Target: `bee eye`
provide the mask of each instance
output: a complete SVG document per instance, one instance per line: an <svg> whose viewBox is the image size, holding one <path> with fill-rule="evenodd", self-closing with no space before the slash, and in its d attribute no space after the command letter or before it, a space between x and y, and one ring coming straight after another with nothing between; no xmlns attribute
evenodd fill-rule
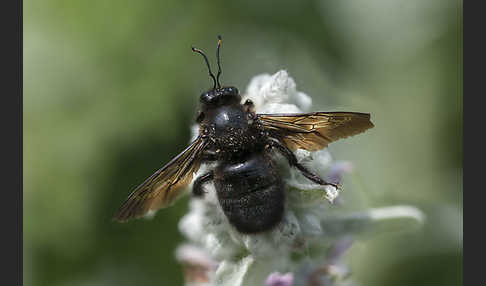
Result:
<svg viewBox="0 0 486 286"><path fill-rule="evenodd" d="M211 90L211 91L206 92L202 94L201 94L200 98L200 102L204 104L210 104L219 97L217 93L215 91Z"/></svg>

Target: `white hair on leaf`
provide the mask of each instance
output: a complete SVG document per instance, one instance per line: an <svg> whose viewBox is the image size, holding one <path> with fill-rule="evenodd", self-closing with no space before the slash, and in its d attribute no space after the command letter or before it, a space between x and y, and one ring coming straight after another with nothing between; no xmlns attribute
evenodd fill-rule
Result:
<svg viewBox="0 0 486 286"><path fill-rule="evenodd" d="M339 196L341 191L331 186L317 185L306 178L295 168L290 167L284 157L276 154L275 159L286 185L286 209L282 220L274 229L258 234L241 234L228 221L219 204L213 182L204 185L205 194L204 198L191 198L188 212L179 222L179 230L191 243L203 249L210 257L219 262L210 285L229 285L233 286L252 285L262 285L266 281L274 281L276 276L271 279L266 279L273 273L302 273L308 270L309 260L325 263L329 259L327 251L332 249L342 241L384 220L397 220L404 217L410 220L422 221L421 211L413 207L386 208L381 213L378 209L357 213L340 213L337 206L332 204ZM242 103L248 99L252 100L257 113L298 113L310 111L312 99L306 94L297 90L295 82L284 69L272 75L262 74L252 77L242 98ZM336 164L326 148L315 152L298 149L295 154L299 162L320 176L324 177L328 176L341 178L341 174L352 171L352 165L342 165L332 168ZM332 271L322 276L335 281L335 285L347 285L345 281L341 283L343 265L333 264L328 266ZM205 173L214 166L203 164L195 177ZM193 139L198 135L199 126L193 125L192 130ZM333 261L337 260L345 251L334 253ZM293 281L297 282L304 278L300 275L293 276ZM308 253L310 248L321 250L314 253Z"/></svg>

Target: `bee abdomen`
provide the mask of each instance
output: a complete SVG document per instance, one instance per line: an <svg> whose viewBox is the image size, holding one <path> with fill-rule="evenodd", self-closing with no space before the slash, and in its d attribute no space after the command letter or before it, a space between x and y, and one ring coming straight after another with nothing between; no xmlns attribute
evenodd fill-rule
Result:
<svg viewBox="0 0 486 286"><path fill-rule="evenodd" d="M263 156L254 156L246 161L233 164L228 164L217 170L214 182L221 207L229 221L237 230L243 233L257 233L269 230L278 224L282 219L284 208L284 186L271 161L264 160Z"/></svg>
<svg viewBox="0 0 486 286"><path fill-rule="evenodd" d="M220 203L222 208L231 224L236 227L237 230L243 233L254 233L266 231L272 228L281 221L284 209L284 193L279 184L275 184L265 188L245 195L238 198L230 198L220 199Z"/></svg>

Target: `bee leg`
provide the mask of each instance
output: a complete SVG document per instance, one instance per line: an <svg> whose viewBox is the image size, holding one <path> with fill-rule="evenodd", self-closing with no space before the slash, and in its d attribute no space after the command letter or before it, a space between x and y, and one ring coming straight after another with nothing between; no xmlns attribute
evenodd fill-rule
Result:
<svg viewBox="0 0 486 286"><path fill-rule="evenodd" d="M212 180L213 180L213 172L211 171L202 175L197 178L196 179L193 184L193 192L194 196L198 197L202 197L206 192L203 189L203 184Z"/></svg>
<svg viewBox="0 0 486 286"><path fill-rule="evenodd" d="M324 180L317 175L313 173L301 164L298 162L297 158L293 152L286 146L277 140L271 138L268 143L270 147L275 148L283 155L286 157L290 165L297 168L305 177L314 182L321 185L330 185L338 189L340 188L337 184L329 183Z"/></svg>
<svg viewBox="0 0 486 286"><path fill-rule="evenodd" d="M246 112L253 113L255 112L255 109L253 101L249 99L247 99L244 103L244 108Z"/></svg>

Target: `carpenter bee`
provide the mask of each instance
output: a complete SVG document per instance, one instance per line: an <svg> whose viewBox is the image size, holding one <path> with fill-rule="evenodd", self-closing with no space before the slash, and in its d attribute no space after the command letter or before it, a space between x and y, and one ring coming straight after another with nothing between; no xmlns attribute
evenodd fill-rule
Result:
<svg viewBox="0 0 486 286"><path fill-rule="evenodd" d="M214 86L200 95L200 110L195 121L200 125L198 137L181 153L147 179L130 194L113 219L120 222L144 216L149 212L171 205L191 182L202 163L216 163L212 170L196 178L193 184L193 195L201 198L204 194L203 185L213 181L219 203L229 222L241 233L260 233L271 229L281 221L284 214L285 186L272 156L273 151L281 153L288 161L289 165L296 168L307 178L317 184L339 186L327 182L298 162L294 152L298 148L314 151L324 148L331 142L360 133L374 126L370 120L370 114L351 112L318 112L298 114L256 114L252 103L249 99L243 103L237 87L221 86L219 79L221 73L220 56L221 39L219 35L216 53L218 72L216 77L211 71L207 56L202 50L192 47L192 51L201 55L205 61Z"/></svg>

